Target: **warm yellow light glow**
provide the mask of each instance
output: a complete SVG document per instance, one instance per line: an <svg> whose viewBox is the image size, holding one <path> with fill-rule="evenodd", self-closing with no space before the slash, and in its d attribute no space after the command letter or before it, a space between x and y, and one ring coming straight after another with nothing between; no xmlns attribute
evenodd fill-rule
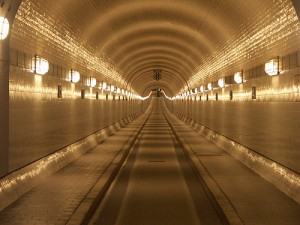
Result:
<svg viewBox="0 0 300 225"><path fill-rule="evenodd" d="M201 85L200 87L200 91L203 92L205 91L204 85Z"/></svg>
<svg viewBox="0 0 300 225"><path fill-rule="evenodd" d="M96 79L91 77L90 78L90 85L91 87L95 87L97 83Z"/></svg>
<svg viewBox="0 0 300 225"><path fill-rule="evenodd" d="M223 88L224 86L225 88L225 80L226 79L222 78L218 80L218 83L219 87Z"/></svg>
<svg viewBox="0 0 300 225"><path fill-rule="evenodd" d="M213 89L212 84L212 83L208 83L207 86L208 90L212 90Z"/></svg>
<svg viewBox="0 0 300 225"><path fill-rule="evenodd" d="M18 25L15 31L18 40L24 34L32 35L32 41L29 45L36 42L36 38L42 42L46 40L49 45L56 46L59 50L55 53L67 52L69 58L75 59L79 66L86 68L100 75L100 74L104 75L105 79L109 79L113 81L117 84L120 84L124 82L123 77L115 66L105 57L99 56L100 54L95 54L95 50L88 44L82 44L74 30L64 27L65 21L61 21L58 17L53 18L38 7L34 7L37 2L29 1L23 1L16 16L16 20ZM23 32L24 27L27 27L28 32ZM45 19L45 16L50 16L49 19ZM61 54L58 58L62 56ZM23 38L24 41L26 38Z"/></svg>
<svg viewBox="0 0 300 225"><path fill-rule="evenodd" d="M288 44L293 38L299 34L300 27L296 11L290 0L286 0L282 1L273 1L274 4L270 6L269 10L265 10L257 11L255 18L258 22L249 29L250 21L246 20L241 22L239 32L225 43L221 46L208 57L196 68L195 73L188 81L191 86L200 82L205 82L205 80L209 79L213 80L215 75L227 70L238 62L250 61L259 61L259 57L265 54L266 49L274 49L274 46L283 46Z"/></svg>
<svg viewBox="0 0 300 225"><path fill-rule="evenodd" d="M120 89L121 88L117 87L117 93L120 94Z"/></svg>
<svg viewBox="0 0 300 225"><path fill-rule="evenodd" d="M101 88L102 90L106 90L107 86L106 82L102 82Z"/></svg>
<svg viewBox="0 0 300 225"><path fill-rule="evenodd" d="M166 94L163 90L161 91L167 99L172 100L173 100L173 98L166 95Z"/></svg>
<svg viewBox="0 0 300 225"><path fill-rule="evenodd" d="M80 79L80 73L77 71L71 69L70 72L71 80L73 83L77 83Z"/></svg>
<svg viewBox="0 0 300 225"><path fill-rule="evenodd" d="M110 91L113 92L115 91L114 85L110 85Z"/></svg>
<svg viewBox="0 0 300 225"><path fill-rule="evenodd" d="M35 84L35 89L40 91L41 93L42 91L43 84L42 86L43 83L41 82L43 81L42 76L36 75L34 76ZM38 89L41 88L40 90Z"/></svg>
<svg viewBox="0 0 300 225"><path fill-rule="evenodd" d="M278 60L279 62L278 58L274 58L276 59L273 59L269 61L266 63L265 64L265 71L268 75L272 76L280 74L279 73L279 64Z"/></svg>
<svg viewBox="0 0 300 225"><path fill-rule="evenodd" d="M0 17L0 40L3 40L8 36L9 32L9 23L7 19L8 18Z"/></svg>
<svg viewBox="0 0 300 225"><path fill-rule="evenodd" d="M243 75L241 71L234 74L234 81L239 84L243 82Z"/></svg>
<svg viewBox="0 0 300 225"><path fill-rule="evenodd" d="M126 94L125 93L124 89L122 89L121 92L122 95Z"/></svg>
<svg viewBox="0 0 300 225"><path fill-rule="evenodd" d="M150 92L148 96L144 97L138 96L138 98L142 100L146 100L146 99L150 98L152 92Z"/></svg>
<svg viewBox="0 0 300 225"><path fill-rule="evenodd" d="M32 60L32 69L36 74L43 75L47 73L49 69L49 64L47 60L42 58L43 57L38 56L34 56Z"/></svg>
<svg viewBox="0 0 300 225"><path fill-rule="evenodd" d="M194 88L194 93L197 94L198 93L198 89L196 88Z"/></svg>

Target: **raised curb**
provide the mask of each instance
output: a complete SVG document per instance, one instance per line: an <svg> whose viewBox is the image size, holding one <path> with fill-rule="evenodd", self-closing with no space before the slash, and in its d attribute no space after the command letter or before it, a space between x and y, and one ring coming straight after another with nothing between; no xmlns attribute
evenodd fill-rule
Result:
<svg viewBox="0 0 300 225"><path fill-rule="evenodd" d="M68 225L88 224L89 221L98 207L113 181L117 175L121 167L135 143L148 118L149 118L152 108L151 104L148 111L137 119L143 121L136 121L141 125L134 132L126 143L118 153L114 159L106 169L104 173L97 182L87 194L85 198L81 202L69 220L67 224Z"/></svg>
<svg viewBox="0 0 300 225"><path fill-rule="evenodd" d="M243 163L246 166L277 187L281 191L291 198L295 200L300 205L300 175L297 173L285 167L246 147L202 125L182 115L176 115L179 119L189 126L197 132L204 136L219 147L227 152L236 159Z"/></svg>
<svg viewBox="0 0 300 225"><path fill-rule="evenodd" d="M24 194L29 191L39 183L47 177L61 169L95 146L104 141L108 137L116 133L120 128L125 126L139 116L135 114L133 114L117 122L94 133L84 138L53 153L34 162L11 173L0 179L0 211L11 204Z"/></svg>
<svg viewBox="0 0 300 225"><path fill-rule="evenodd" d="M164 110L165 115L168 122L177 140L184 150L186 156L190 161L192 166L196 172L199 179L203 185L207 193L214 205L224 224L237 225L244 225L243 221L242 221L234 207L223 191L210 175L206 169L198 159L189 145L183 137L181 136L176 127L176 120L180 120L174 116L169 113L168 110ZM169 118L172 117L172 120Z"/></svg>

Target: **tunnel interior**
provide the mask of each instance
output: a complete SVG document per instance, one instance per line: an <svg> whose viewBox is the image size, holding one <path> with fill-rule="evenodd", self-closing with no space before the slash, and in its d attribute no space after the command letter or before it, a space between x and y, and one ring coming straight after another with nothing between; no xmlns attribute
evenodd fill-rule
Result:
<svg viewBox="0 0 300 225"><path fill-rule="evenodd" d="M79 0L52 1L48 0L5 0L1 2L0 15L1 20L9 25L9 34L5 37L4 25L1 25L1 72L0 84L1 108L1 129L0 178L5 176L126 118L137 117L145 112L149 105L151 97L162 97L169 110L180 118L188 119L244 147L270 161L275 165L299 176L300 168L299 162L300 151L299 127L300 95L300 24L299 19L300 5L297 0L246 0L210 1L188 0L162 0L158 1L138 0L113 0L109 1Z"/></svg>

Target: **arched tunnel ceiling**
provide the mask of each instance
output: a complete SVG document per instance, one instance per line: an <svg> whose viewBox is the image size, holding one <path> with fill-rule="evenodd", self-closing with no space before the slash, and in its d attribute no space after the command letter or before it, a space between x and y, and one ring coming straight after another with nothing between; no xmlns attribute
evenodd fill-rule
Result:
<svg viewBox="0 0 300 225"><path fill-rule="evenodd" d="M117 85L131 88L141 95L147 90L157 87L165 88L170 95L174 95L186 88L191 88L203 81L222 75L217 73L223 68L229 71L228 66L235 63L236 57L229 59L224 63L220 61L217 65L213 65L220 55L230 55L232 46L238 51L242 48L249 59L249 54L256 55L252 51L259 51L247 46L236 46L252 37L257 32L254 28L266 11L270 10L269 14L282 13L282 7L294 15L290 18L296 18L291 0L278 1L275 5L273 0L188 0L161 0L157 1L149 0L63 0L59 1L47 0L23 0L12 37L12 47L22 48L22 41L28 44L28 39L38 33L38 29L34 32L18 34L18 29L24 28L23 23L30 27L38 26L39 20L46 20L43 26L48 25L50 30L54 29L53 33L60 33L60 37L74 40L88 50L89 54L100 60L105 58L116 70L115 74L109 75L105 73L101 78L111 77ZM56 47L57 43L52 46L48 43L50 37L43 37L44 34L35 38L36 52L51 56L56 55L58 61L67 57L58 55L66 55L62 47L57 50L44 49ZM153 73L154 69L162 69L161 80L153 80ZM72 65L81 61L75 57L67 59L74 61ZM30 16L33 20L37 14L41 16L35 22L30 21ZM256 29L263 29L264 25ZM236 41L240 36L244 37ZM36 24L31 26L30 23Z"/></svg>

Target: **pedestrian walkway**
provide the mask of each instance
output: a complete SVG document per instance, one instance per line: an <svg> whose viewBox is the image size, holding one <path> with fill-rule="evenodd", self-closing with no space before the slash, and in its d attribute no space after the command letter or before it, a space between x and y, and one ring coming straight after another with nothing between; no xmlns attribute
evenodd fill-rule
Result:
<svg viewBox="0 0 300 225"><path fill-rule="evenodd" d="M49 177L25 194L12 204L0 212L0 225L15 225L74 224L80 224L87 214L90 208L110 182L111 176L116 174L116 169L120 166L126 154L133 144L150 114L149 110L148 113L144 114L92 149L73 162ZM208 140L165 109L164 112L178 140L186 150L187 155L195 164L195 169L202 175L202 179L211 190L206 190L215 197L222 207L231 224L264 225L299 225L300 217L300 205L280 191L274 186L235 159L226 152ZM161 159L147 160L154 165L159 164Z"/></svg>
<svg viewBox="0 0 300 225"><path fill-rule="evenodd" d="M207 194L204 187L197 177L184 154L183 150L175 139L171 129L161 110L162 106L159 97L155 102L153 110L131 152L119 172L117 177L98 208L89 224L106 225L195 225L219 225L224 224L215 206Z"/></svg>
<svg viewBox="0 0 300 225"><path fill-rule="evenodd" d="M88 210L86 207L84 211L77 212L83 200L98 182L102 179L101 186L99 192L104 188L114 170L118 165L121 158L131 146L148 115L148 113L141 116L117 132L112 136L108 137L104 142L96 146L62 169L49 177L25 194L12 204L0 212L0 225L23 225L66 224L76 212L76 217L73 221L79 224Z"/></svg>
<svg viewBox="0 0 300 225"><path fill-rule="evenodd" d="M208 175L209 182L213 182L216 187L209 187L219 195L221 191L223 196L216 196L220 203L232 209L224 209L231 213L237 215L227 215L230 217L240 217L235 219L231 218L234 223L238 222L242 224L257 225L300 225L300 205L292 199L279 190L273 185L257 174L216 145L208 140L189 126L165 109L166 114L170 123L178 136L186 147L190 149L192 154L198 159L198 166L202 168L203 176ZM223 204L225 200L230 206Z"/></svg>

